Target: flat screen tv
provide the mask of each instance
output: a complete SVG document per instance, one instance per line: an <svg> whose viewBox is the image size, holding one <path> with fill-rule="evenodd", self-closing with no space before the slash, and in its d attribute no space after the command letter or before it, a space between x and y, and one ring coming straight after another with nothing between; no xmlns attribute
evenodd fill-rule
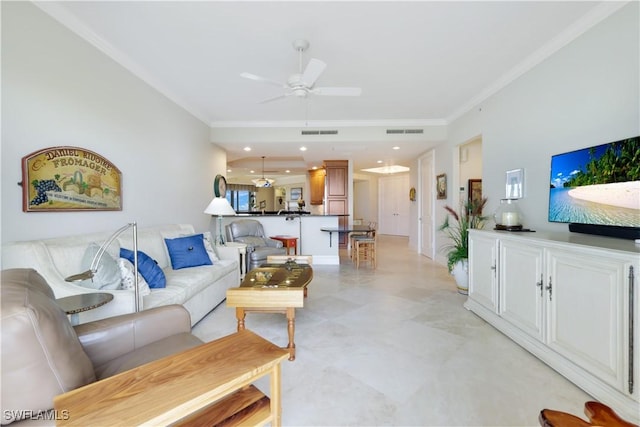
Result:
<svg viewBox="0 0 640 427"><path fill-rule="evenodd" d="M571 231L625 238L640 238L640 136L551 156L551 166L548 221L553 222L568 223Z"/></svg>

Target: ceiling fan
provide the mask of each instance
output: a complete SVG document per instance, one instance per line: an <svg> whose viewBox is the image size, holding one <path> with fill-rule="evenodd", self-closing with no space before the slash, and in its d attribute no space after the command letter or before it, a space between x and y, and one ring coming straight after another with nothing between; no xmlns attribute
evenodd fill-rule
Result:
<svg viewBox="0 0 640 427"><path fill-rule="evenodd" d="M265 103L291 96L306 98L309 94L324 96L360 96L362 91L361 88L353 87L314 87L315 83L326 67L326 63L312 57L304 70L302 70L302 54L309 46L309 41L300 39L293 42L293 46L299 54L299 69L298 73L292 74L285 83L280 82L246 72L240 74L241 77L277 86L284 89L284 93L280 95L260 101L258 103Z"/></svg>

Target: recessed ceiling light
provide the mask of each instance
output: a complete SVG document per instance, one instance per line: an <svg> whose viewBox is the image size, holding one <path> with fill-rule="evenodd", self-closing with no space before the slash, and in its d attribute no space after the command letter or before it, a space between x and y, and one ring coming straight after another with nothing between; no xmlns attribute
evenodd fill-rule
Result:
<svg viewBox="0 0 640 427"><path fill-rule="evenodd" d="M231 173L232 171L232 169L227 169L227 173Z"/></svg>
<svg viewBox="0 0 640 427"><path fill-rule="evenodd" d="M249 146L243 148L245 149L242 150L249 152L247 151L251 151L251 147L247 147Z"/></svg>
<svg viewBox="0 0 640 427"><path fill-rule="evenodd" d="M401 148L399 146L395 146L391 148L393 148L393 150L398 150Z"/></svg>
<svg viewBox="0 0 640 427"><path fill-rule="evenodd" d="M301 148L300 146L300 151L306 151L307 149L307 147L302 146Z"/></svg>
<svg viewBox="0 0 640 427"><path fill-rule="evenodd" d="M254 170L250 170L251 175L252 174L256 172Z"/></svg>
<svg viewBox="0 0 640 427"><path fill-rule="evenodd" d="M362 171L369 172L384 174L390 174L402 172L406 172L410 170L410 168L402 166L396 165L392 165L390 166L386 166L374 168L362 169Z"/></svg>
<svg viewBox="0 0 640 427"><path fill-rule="evenodd" d="M384 162L382 160L378 160L377 163L380 164Z"/></svg>
<svg viewBox="0 0 640 427"><path fill-rule="evenodd" d="M313 166L312 168L313 170L317 170L319 168L317 166Z"/></svg>
<svg viewBox="0 0 640 427"><path fill-rule="evenodd" d="M290 173L290 170L287 170L284 172L289 173Z"/></svg>

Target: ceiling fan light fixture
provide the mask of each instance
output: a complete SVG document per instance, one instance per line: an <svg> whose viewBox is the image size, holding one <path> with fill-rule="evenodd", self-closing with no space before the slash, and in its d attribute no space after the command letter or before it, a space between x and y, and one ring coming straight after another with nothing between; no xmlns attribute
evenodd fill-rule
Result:
<svg viewBox="0 0 640 427"><path fill-rule="evenodd" d="M264 162L265 156L262 156L262 177L257 179L252 180L252 183L253 181L255 187L260 188L267 188L272 187L275 182L275 180L274 179L266 178L264 176Z"/></svg>
<svg viewBox="0 0 640 427"><path fill-rule="evenodd" d="M275 180L262 177L257 179L252 180L252 181L257 188L267 188L272 187L275 182Z"/></svg>
<svg viewBox="0 0 640 427"><path fill-rule="evenodd" d="M285 90L281 94L273 97L258 101L258 103L262 104L289 97L293 95L298 98L307 98L314 95L327 96L360 96L363 90L358 87L316 87L315 84L328 65L324 62L315 58L311 58L303 70L302 57L303 52L307 50L310 43L306 40L300 39L293 42L293 46L298 53L299 65L298 72L291 74L284 84L283 83L250 73L244 72L240 74L241 77L252 80L280 87Z"/></svg>
<svg viewBox="0 0 640 427"><path fill-rule="evenodd" d="M307 97L307 92L305 89L301 88L297 89L295 89L294 88L293 93L296 97L305 98Z"/></svg>

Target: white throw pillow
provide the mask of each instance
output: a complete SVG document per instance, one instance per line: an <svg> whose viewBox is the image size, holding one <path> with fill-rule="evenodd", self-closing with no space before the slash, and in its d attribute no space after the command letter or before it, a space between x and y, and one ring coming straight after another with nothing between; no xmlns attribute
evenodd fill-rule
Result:
<svg viewBox="0 0 640 427"><path fill-rule="evenodd" d="M97 270L93 278L79 282L79 284L85 287L102 290L114 290L120 288L121 278L120 272L116 262L109 253L105 251L100 259L97 266ZM101 247L95 243L91 243L85 251L81 263L82 271L89 270L92 262L95 256Z"/></svg>
<svg viewBox="0 0 640 427"><path fill-rule="evenodd" d="M214 249L214 241L212 237L211 232L208 231L203 233L204 246L209 256L209 257L213 264L215 261L219 261L219 259Z"/></svg>
<svg viewBox="0 0 640 427"><path fill-rule="evenodd" d="M134 290L134 265L128 260L124 258L119 258L117 263L120 271L121 277L121 282L120 289L127 290ZM150 288L148 284L142 276L138 272L138 281L139 295L142 296L148 295L151 293Z"/></svg>

